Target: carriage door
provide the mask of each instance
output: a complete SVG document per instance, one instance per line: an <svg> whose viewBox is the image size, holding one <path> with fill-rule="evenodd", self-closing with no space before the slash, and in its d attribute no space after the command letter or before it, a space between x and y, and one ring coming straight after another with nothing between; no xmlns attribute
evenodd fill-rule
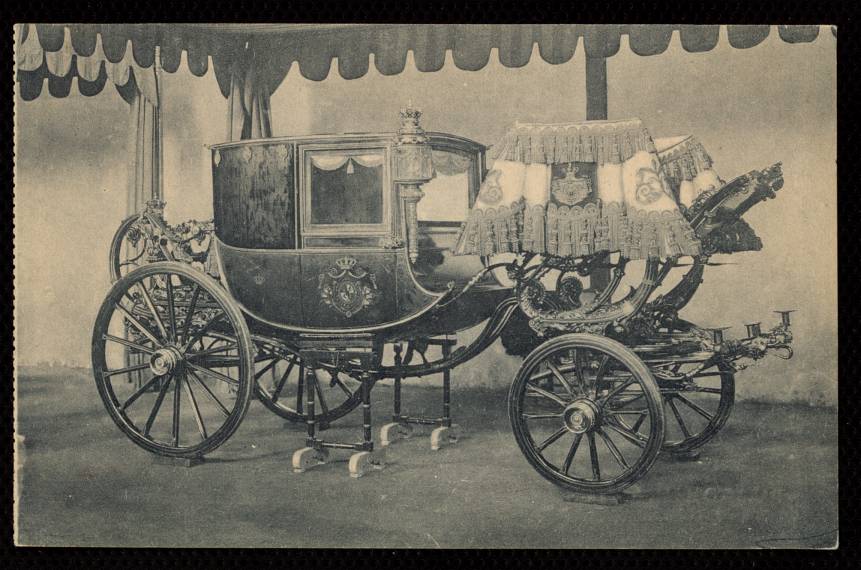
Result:
<svg viewBox="0 0 861 570"><path fill-rule="evenodd" d="M375 141L375 145L335 143L303 146L300 150L301 181L300 234L303 309L307 325L315 327L360 327L395 319L396 303L395 252L380 246L386 240L391 240L393 226L393 190L389 169L389 154L387 148Z"/></svg>

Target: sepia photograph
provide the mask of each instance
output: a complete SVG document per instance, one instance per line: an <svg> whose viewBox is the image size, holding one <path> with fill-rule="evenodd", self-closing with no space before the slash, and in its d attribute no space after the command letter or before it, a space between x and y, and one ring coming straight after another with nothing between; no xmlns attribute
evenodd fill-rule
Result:
<svg viewBox="0 0 861 570"><path fill-rule="evenodd" d="M17 23L14 33L14 538L17 546L458 549L838 549L837 25L184 23Z"/></svg>

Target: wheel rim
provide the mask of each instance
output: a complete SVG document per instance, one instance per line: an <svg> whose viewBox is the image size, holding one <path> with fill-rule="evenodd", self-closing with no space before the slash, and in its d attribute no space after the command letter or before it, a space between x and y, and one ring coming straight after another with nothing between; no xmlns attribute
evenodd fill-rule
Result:
<svg viewBox="0 0 861 570"><path fill-rule="evenodd" d="M163 260L163 256L157 246L152 241L151 237L153 233L150 221L138 215L125 220L118 229L111 243L110 256L110 269L112 283L116 281L140 267L150 262L154 259Z"/></svg>
<svg viewBox="0 0 861 570"><path fill-rule="evenodd" d="M305 407L307 397L305 371L307 365L296 350L287 346L258 341L254 375L256 396L268 409L281 417L294 422L304 422L307 418ZM323 425L342 417L357 407L360 401L360 382L345 374L316 367L312 369L318 378L315 383L315 419Z"/></svg>
<svg viewBox="0 0 861 570"><path fill-rule="evenodd" d="M513 384L509 398L509 412L516 439L527 459L541 475L557 484L579 491L606 493L621 490L639 479L653 464L663 440L664 419L657 387L647 368L630 350L610 339L588 335L567 335L542 344L526 359ZM624 428L614 419L623 416L635 418L636 429Z"/></svg>
<svg viewBox="0 0 861 570"><path fill-rule="evenodd" d="M717 435L725 424L731 412L734 402L734 375L730 370L712 367L696 372L697 363L686 363L682 364L663 364L653 370L662 394L666 423L665 441L662 449L669 452L680 453L692 451L704 445ZM619 420L624 423L624 417Z"/></svg>
<svg viewBox="0 0 861 570"><path fill-rule="evenodd" d="M191 268L170 261L143 266L119 280L110 291L99 312L93 336L93 367L97 387L107 410L120 429L137 445L157 454L185 457L198 456L211 451L226 440L238 426L247 409L251 394L250 372L252 368L250 336L241 314L215 281ZM134 374L141 375L140 383L134 382Z"/></svg>

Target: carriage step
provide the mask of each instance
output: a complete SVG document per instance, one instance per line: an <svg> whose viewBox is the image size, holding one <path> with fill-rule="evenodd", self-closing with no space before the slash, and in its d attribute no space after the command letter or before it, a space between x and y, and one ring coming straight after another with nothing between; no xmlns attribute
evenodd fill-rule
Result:
<svg viewBox="0 0 861 570"><path fill-rule="evenodd" d="M463 435L460 426L456 424L453 424L449 427L443 426L435 428L432 432L430 437L431 441L431 450L436 451L440 450L440 448L446 445L452 445L458 442Z"/></svg>
<svg viewBox="0 0 861 570"><path fill-rule="evenodd" d="M364 476L369 470L381 470L385 468L386 453L385 448L381 448L371 451L363 451L355 453L350 457L348 465L350 476L352 478L358 478Z"/></svg>
<svg viewBox="0 0 861 570"><path fill-rule="evenodd" d="M197 456L189 458L175 457L159 455L153 455L153 464L160 465L165 465L190 468L204 463L205 461L203 456Z"/></svg>

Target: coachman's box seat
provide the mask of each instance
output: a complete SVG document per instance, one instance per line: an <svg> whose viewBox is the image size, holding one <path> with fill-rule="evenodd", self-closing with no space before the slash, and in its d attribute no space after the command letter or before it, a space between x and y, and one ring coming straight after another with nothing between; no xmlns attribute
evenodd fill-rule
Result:
<svg viewBox="0 0 861 570"><path fill-rule="evenodd" d="M602 252L618 251L628 259L662 258L702 253L700 243L683 212L701 193L721 186L722 182L712 168L711 158L693 136L654 140L639 119L618 121L590 121L577 123L535 124L516 123L492 150L495 160L482 185L476 201L460 233L455 251L459 255L489 255L514 252L530 252L544 255L580 257Z"/></svg>

